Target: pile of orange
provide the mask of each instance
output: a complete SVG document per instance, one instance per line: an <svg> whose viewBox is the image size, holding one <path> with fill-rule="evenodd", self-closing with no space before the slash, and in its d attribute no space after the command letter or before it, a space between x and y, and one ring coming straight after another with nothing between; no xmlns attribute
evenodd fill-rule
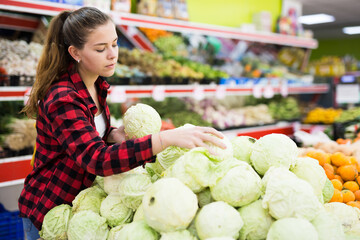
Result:
<svg viewBox="0 0 360 240"><path fill-rule="evenodd" d="M331 181L334 187L334 193L332 198L329 202L342 202L354 207L360 208L360 178L359 174L360 170L360 164L355 157L351 156L347 156L341 152L337 152L332 154L326 153L319 151L309 151L306 155L319 161L319 163L324 169L327 176Z"/></svg>

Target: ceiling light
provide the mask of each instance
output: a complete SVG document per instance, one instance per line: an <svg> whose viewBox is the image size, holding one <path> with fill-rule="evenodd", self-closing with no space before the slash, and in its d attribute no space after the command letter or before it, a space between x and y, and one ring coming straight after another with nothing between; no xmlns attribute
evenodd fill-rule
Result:
<svg viewBox="0 0 360 240"><path fill-rule="evenodd" d="M325 14L316 14L312 15L307 15L301 16L297 19L301 22L300 23L309 25L316 24L331 22L333 22L335 21L335 17L331 15Z"/></svg>
<svg viewBox="0 0 360 240"><path fill-rule="evenodd" d="M345 27L343 28L343 32L346 34L351 34L349 35L356 34L360 34L360 26L355 26L351 27Z"/></svg>

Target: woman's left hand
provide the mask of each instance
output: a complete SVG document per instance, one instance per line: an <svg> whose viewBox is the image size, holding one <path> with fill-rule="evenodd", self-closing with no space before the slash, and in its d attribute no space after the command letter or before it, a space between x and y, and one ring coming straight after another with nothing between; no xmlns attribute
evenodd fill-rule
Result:
<svg viewBox="0 0 360 240"><path fill-rule="evenodd" d="M121 142L126 141L126 135L124 130L124 126L120 126L120 127L111 131L107 139L107 142L112 143L123 143Z"/></svg>

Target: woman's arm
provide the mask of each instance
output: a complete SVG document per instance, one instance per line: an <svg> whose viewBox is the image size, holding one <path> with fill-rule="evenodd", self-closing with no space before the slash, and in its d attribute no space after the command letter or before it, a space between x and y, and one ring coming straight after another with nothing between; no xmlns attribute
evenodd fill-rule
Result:
<svg viewBox="0 0 360 240"><path fill-rule="evenodd" d="M211 152L208 146L205 142L209 142L218 146L225 149L226 145L218 138L224 138L223 134L213 128L207 127L197 127L183 128L178 128L170 130L166 130L152 135L151 142L152 140L152 149L154 156L166 148L170 146L176 146L191 149L197 147L205 147Z"/></svg>
<svg viewBox="0 0 360 240"><path fill-rule="evenodd" d="M109 143L120 143L124 141L126 141L126 135L124 131L124 126L120 126L119 128L116 128L111 131L108 136L106 142Z"/></svg>

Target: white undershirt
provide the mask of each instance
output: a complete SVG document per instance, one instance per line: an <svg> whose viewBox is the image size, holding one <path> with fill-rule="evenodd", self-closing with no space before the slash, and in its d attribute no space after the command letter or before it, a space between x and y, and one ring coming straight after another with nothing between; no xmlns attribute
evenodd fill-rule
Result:
<svg viewBox="0 0 360 240"><path fill-rule="evenodd" d="M98 132L101 138L102 137L105 135L106 129L106 118L105 111L102 111L102 113L96 116L95 117L95 125L96 129Z"/></svg>

